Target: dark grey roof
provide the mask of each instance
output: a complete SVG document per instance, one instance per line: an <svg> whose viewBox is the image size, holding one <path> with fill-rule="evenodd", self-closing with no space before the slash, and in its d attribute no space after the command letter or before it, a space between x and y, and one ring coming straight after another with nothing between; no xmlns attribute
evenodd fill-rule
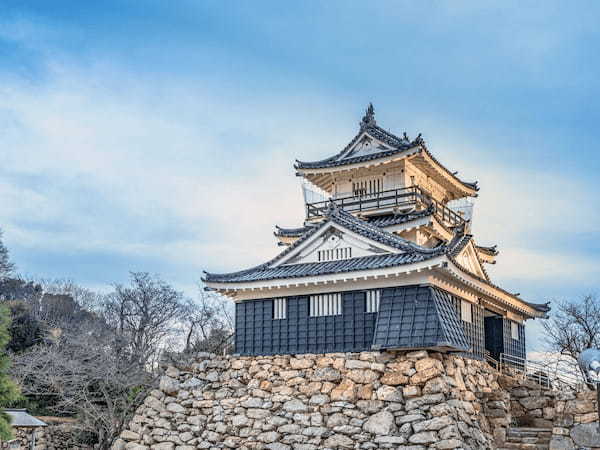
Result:
<svg viewBox="0 0 600 450"><path fill-rule="evenodd" d="M390 156L417 146L419 143L415 140L410 141L407 137L400 138L375 125L363 128L359 132L342 151L332 156L318 161L308 162L296 160L295 169L315 169L339 166L358 163ZM365 132L374 138L387 144L393 147L393 148L358 156L348 155L348 151L356 144L358 140L363 134Z"/></svg>
<svg viewBox="0 0 600 450"><path fill-rule="evenodd" d="M496 256L500 253L499 252L497 249L497 245L491 246L487 246L489 247L477 245L476 248L481 251L492 256Z"/></svg>
<svg viewBox="0 0 600 450"><path fill-rule="evenodd" d="M419 218L431 216L433 213L433 207L426 208L427 209L399 214L390 214L378 216L372 216L363 218L370 224L376 226L379 228L385 228L389 226L405 223ZM294 228L286 228L276 225L276 230L273 235L280 237L300 237L316 226L315 224L309 224L302 227Z"/></svg>
<svg viewBox="0 0 600 450"><path fill-rule="evenodd" d="M293 278L336 273L342 273L354 271L376 269L398 266L428 260L438 255L432 254L426 254L407 253L403 254L391 254L371 256L324 262L307 263L284 265L272 268L261 266L249 270L228 274L206 274L204 281L213 282L234 282L261 281L274 279Z"/></svg>
<svg viewBox="0 0 600 450"><path fill-rule="evenodd" d="M427 207L429 208L418 211L409 212L402 214L393 214L378 216L372 216L365 218L369 223L378 227L383 228L390 226L404 223L420 218L431 216L433 213L433 207Z"/></svg>
<svg viewBox="0 0 600 450"><path fill-rule="evenodd" d="M538 311L543 313L547 313L551 310L550 303L550 302L545 303L541 304L528 302L524 302L527 304L531 307Z"/></svg>
<svg viewBox="0 0 600 450"><path fill-rule="evenodd" d="M405 132L401 138L376 125L373 108L371 103L365 115L360 123L360 131L351 141L347 146L338 153L330 157L321 160L309 162L296 160L295 169L316 169L334 167L364 162L393 155L409 149L418 147L430 157L451 176L467 187L475 191L479 190L476 182L467 182L460 180L457 176L438 161L428 150L424 140L420 134L414 139L410 139ZM382 148L381 151L370 152L357 156L353 156L349 151L358 141L364 132L376 139L388 145L393 148Z"/></svg>
<svg viewBox="0 0 600 450"><path fill-rule="evenodd" d="M282 237L299 237L309 231L317 225L307 225L302 227L294 228L286 228L276 225L276 230L274 233L275 236Z"/></svg>
<svg viewBox="0 0 600 450"><path fill-rule="evenodd" d="M11 426L16 427L44 427L48 425L46 423L32 416L27 413L26 409L5 409L4 411L11 419Z"/></svg>
<svg viewBox="0 0 600 450"><path fill-rule="evenodd" d="M272 260L250 269L226 274L216 274L206 272L203 281L214 282L237 282L266 280L280 278L300 277L333 273L389 267L417 262L429 259L444 253L445 247L437 247L433 249L420 246L408 240L383 230L356 217L332 204L326 213L326 220L313 227L290 246ZM325 262L283 265L275 268L270 268L273 264L295 249L329 223L335 223L360 235L380 243L403 251L403 254L380 255L336 261Z"/></svg>
<svg viewBox="0 0 600 450"><path fill-rule="evenodd" d="M449 294L437 288L429 286L409 286L382 290L373 343L373 349L408 349L436 347L456 351L469 351L470 347L458 317L458 313Z"/></svg>

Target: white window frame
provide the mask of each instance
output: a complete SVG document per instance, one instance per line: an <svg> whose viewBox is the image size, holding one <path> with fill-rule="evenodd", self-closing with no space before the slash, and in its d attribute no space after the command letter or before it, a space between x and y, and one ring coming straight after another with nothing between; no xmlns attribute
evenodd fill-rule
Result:
<svg viewBox="0 0 600 450"><path fill-rule="evenodd" d="M518 323L514 321L510 321L511 325L511 336L513 340L519 340L519 325Z"/></svg>
<svg viewBox="0 0 600 450"><path fill-rule="evenodd" d="M273 320L282 320L287 319L287 298L274 298L273 301Z"/></svg>
<svg viewBox="0 0 600 450"><path fill-rule="evenodd" d="M461 305L461 320L468 323L473 323L473 306L470 302L460 299Z"/></svg>
<svg viewBox="0 0 600 450"><path fill-rule="evenodd" d="M318 317L327 316L342 315L342 293L334 293L332 294L327 294L311 295L309 298L309 317Z"/></svg>
<svg viewBox="0 0 600 450"><path fill-rule="evenodd" d="M379 310L381 290L367 290L366 293L366 313L377 313Z"/></svg>

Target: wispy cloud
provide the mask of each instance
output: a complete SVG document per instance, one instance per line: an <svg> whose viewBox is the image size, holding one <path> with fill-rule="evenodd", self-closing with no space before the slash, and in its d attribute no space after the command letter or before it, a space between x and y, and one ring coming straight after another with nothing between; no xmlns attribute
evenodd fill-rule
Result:
<svg viewBox="0 0 600 450"><path fill-rule="evenodd" d="M0 199L5 237L21 270L36 275L69 276L96 287L123 280L128 269L158 271L192 293L203 269L229 271L260 263L278 252L272 233L274 224L299 225L304 217L300 187L292 167L294 158L309 160L334 154L354 135L362 107L373 99L379 124L396 132L423 132L434 154L465 179L478 179L482 188L475 209L474 231L479 244L499 244L501 255L490 271L495 280L537 302L560 292L584 290L597 281L600 242L597 175L600 163L597 153L599 109L588 99L598 92L600 67L592 56L599 37L592 12L584 17L573 8L515 4L513 8L476 2L426 7L413 2L365 4L328 3L315 10L314 5L237 4L235 8L218 2L136 5L117 1L112 7L58 2L29 8L7 6L0 28Z"/></svg>

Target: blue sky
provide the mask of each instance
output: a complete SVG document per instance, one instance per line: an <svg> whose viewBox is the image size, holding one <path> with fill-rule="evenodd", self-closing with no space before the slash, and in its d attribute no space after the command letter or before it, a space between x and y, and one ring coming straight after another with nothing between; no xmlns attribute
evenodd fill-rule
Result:
<svg viewBox="0 0 600 450"><path fill-rule="evenodd" d="M273 225L300 225L303 212L299 183L291 167L294 159L315 160L339 151L355 133L366 103L373 101L379 124L395 132L422 133L436 156L465 179L479 179L481 189L475 210L474 229L479 244L498 244L502 254L490 272L496 282L534 302L577 296L597 289L600 270L599 151L600 37L597 2L385 2L226 2L220 1L136 2L16 2L0 0L0 224L20 272L37 277L68 277L91 288L106 289L113 282L125 282L131 269L156 272L193 296L202 270L229 271L261 262L278 252L272 235ZM530 348L540 348L539 326L529 328Z"/></svg>

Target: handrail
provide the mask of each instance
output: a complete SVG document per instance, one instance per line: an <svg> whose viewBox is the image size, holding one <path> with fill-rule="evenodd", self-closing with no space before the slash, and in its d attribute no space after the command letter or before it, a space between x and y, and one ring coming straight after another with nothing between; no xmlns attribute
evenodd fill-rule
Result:
<svg viewBox="0 0 600 450"><path fill-rule="evenodd" d="M523 378L534 382L549 389L558 390L568 388L577 388L582 385L582 381L581 377L571 372L556 367L552 369L549 364L545 364L508 354L502 353L499 359L499 372L514 376L519 376Z"/></svg>
<svg viewBox="0 0 600 450"><path fill-rule="evenodd" d="M324 216L327 209L332 201L341 209L350 212L358 212L382 208L383 207L403 207L408 208L420 203L428 207L432 206L434 215L443 223L453 226L463 225L464 221L461 215L452 210L433 198L428 192L418 186L407 187L380 191L370 194L363 194L355 196L347 196L324 201L310 203L306 203L306 211L307 219Z"/></svg>

